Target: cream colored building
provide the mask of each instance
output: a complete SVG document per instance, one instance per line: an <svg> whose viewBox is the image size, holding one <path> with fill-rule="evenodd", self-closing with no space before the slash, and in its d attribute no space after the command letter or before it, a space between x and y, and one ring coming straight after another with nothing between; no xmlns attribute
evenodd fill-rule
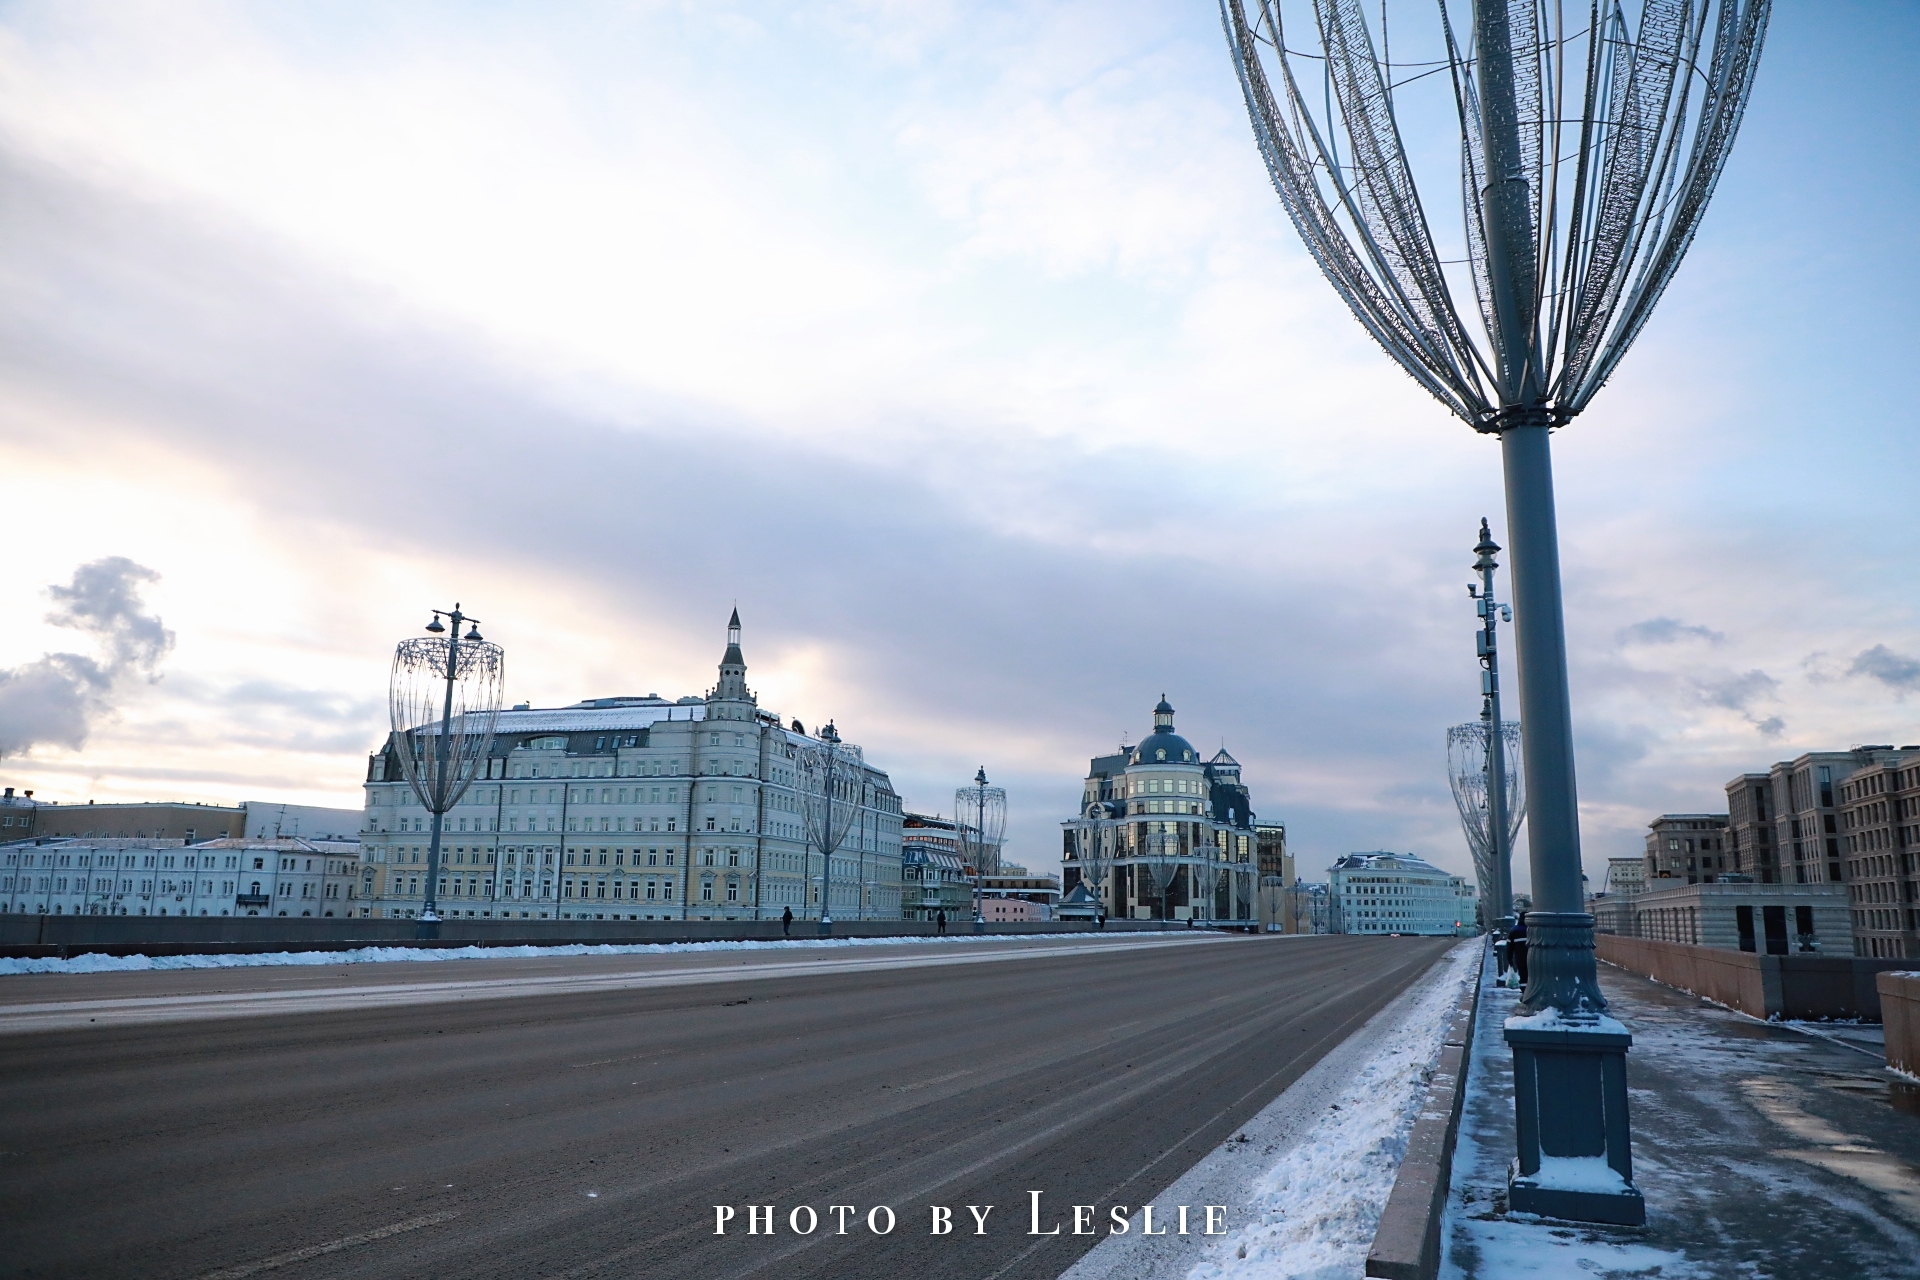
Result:
<svg viewBox="0 0 1920 1280"><path fill-rule="evenodd" d="M657 696L602 698L550 710L521 706L502 712L485 776L471 787L444 824L438 910L447 918L716 919L818 918L827 892L834 919L901 919L901 805L885 773L866 765L853 784L859 811L829 868L807 835L797 758L812 741L801 725L759 708L746 683L738 614L734 613L716 685L703 696L668 701ZM364 915L413 916L423 907L430 817L405 783L390 746L371 757L366 793Z"/></svg>

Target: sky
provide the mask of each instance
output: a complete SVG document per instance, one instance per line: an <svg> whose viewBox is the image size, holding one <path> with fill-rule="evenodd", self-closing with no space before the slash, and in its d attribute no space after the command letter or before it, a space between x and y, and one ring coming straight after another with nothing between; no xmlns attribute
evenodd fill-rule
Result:
<svg viewBox="0 0 1920 1280"><path fill-rule="evenodd" d="M1211 3L1036 3L226 3L0 3L0 461L9 531L0 615L0 781L48 799L268 799L359 807L367 754L382 741L391 647L457 600L505 650L511 702L707 689L736 604L760 705L858 741L915 810L944 812L978 766L1010 792L1010 858L1052 869L1090 757L1142 736L1163 692L1194 745L1241 760L1259 818L1284 822L1307 879L1349 850L1409 850L1464 874L1470 865L1446 779L1445 728L1479 714L1468 581L1480 516L1502 532L1497 445L1450 418L1376 349L1313 270L1267 183ZM1611 385L1554 441L1586 866L1595 882L1661 812L1724 810L1726 780L1809 750L1919 741L1920 637L1909 493L1920 447L1904 373L1920 335L1910 209L1920 188L1919 7L1843 3L1778 7L1740 142L1686 265Z"/></svg>

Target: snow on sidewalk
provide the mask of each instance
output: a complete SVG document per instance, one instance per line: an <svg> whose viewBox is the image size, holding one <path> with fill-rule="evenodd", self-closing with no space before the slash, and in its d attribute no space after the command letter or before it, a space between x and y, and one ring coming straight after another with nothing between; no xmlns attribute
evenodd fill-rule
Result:
<svg viewBox="0 0 1920 1280"><path fill-rule="evenodd" d="M1643 1228L1573 1223L1507 1211L1506 1177L1515 1149L1511 1054L1503 1042L1502 1021L1518 1001L1513 990L1484 986L1443 1237L1442 1280L1527 1280L1539 1276L1610 1280L1749 1280L1786 1276L1796 1280L1913 1280L1920 1277L1920 1098L1858 1046L1834 1036L1754 1019L1603 964L1599 983L1613 1011L1635 1037L1627 1062L1635 1182L1646 1197L1648 1220Z"/></svg>
<svg viewBox="0 0 1920 1280"><path fill-rule="evenodd" d="M352 964L582 956L659 955L717 951L774 951L915 944L960 945L1015 941L1067 942L1129 938L1193 940L1214 935L1175 933L976 935L816 938L780 940L725 940L685 943L532 945L496 947L469 946L450 948L372 947L330 951L162 956L113 956L89 954L67 959L0 959L0 976L20 974L79 974L113 972L297 966L336 966Z"/></svg>
<svg viewBox="0 0 1920 1280"><path fill-rule="evenodd" d="M1403 1018L1383 1037L1373 1057L1355 1073L1335 1103L1255 1186L1253 1198L1242 1213L1248 1223L1210 1249L1208 1257L1189 1272L1189 1280L1350 1280L1364 1275L1365 1259L1440 1052L1450 1014L1467 984L1478 979L1485 942L1476 938L1457 947L1439 964Z"/></svg>

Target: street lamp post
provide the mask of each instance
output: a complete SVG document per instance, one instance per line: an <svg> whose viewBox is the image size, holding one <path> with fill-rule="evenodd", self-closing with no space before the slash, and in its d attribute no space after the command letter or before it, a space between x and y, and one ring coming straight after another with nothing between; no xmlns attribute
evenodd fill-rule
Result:
<svg viewBox="0 0 1920 1280"><path fill-rule="evenodd" d="M1498 565L1494 557L1502 548L1492 540L1488 521L1483 517L1474 567L1482 574L1477 594L1472 584L1468 589L1484 622L1478 646L1483 672L1483 707L1481 715L1486 731L1486 779L1489 845L1493 863L1493 883L1484 887L1493 894L1501 928L1512 928L1511 835L1507 810L1506 754L1505 727L1501 714L1497 638L1497 622L1512 619L1510 607L1496 605L1492 581Z"/></svg>
<svg viewBox="0 0 1920 1280"><path fill-rule="evenodd" d="M502 649L482 639L476 620L461 613L458 603L452 611L434 610L424 637L402 641L396 650L390 684L390 709L395 748L405 777L422 804L432 814L424 902L419 919L428 927L438 923L437 883L445 814L461 799L484 762L493 739L504 688L504 657ZM429 735L434 741L429 751L420 740Z"/></svg>
<svg viewBox="0 0 1920 1280"><path fill-rule="evenodd" d="M1432 26L1409 25L1402 5L1388 46L1388 8L1313 0L1220 0L1221 14L1256 140L1282 204L1319 268L1378 344L1462 420L1499 439L1505 489L1534 908L1527 913L1529 982L1506 1035L1514 1053L1518 1155L1508 1203L1513 1210L1591 1221L1642 1223L1645 1205L1632 1183L1624 1078L1627 1029L1608 1017L1596 975L1592 918L1584 909L1564 618L1548 434L1584 411L1634 343L1688 250L1723 170L1753 88L1772 0L1667 0L1659 4L1571 7L1488 0L1439 7ZM1446 153L1458 156L1462 246L1437 242L1427 214L1439 192L1414 173ZM1432 119L1450 106L1460 125L1457 148L1408 147L1401 123ZM1562 1158L1604 1162L1606 1175L1555 1183ZM1472 284L1471 307L1461 306L1455 289Z"/></svg>
<svg viewBox="0 0 1920 1280"><path fill-rule="evenodd" d="M984 927L982 881L985 875L998 870L1000 845L1003 838L1006 818L1006 794L1003 788L990 786L982 765L978 770L972 786L959 788L955 793L956 843L965 861L973 866L973 899L974 923L977 928Z"/></svg>
<svg viewBox="0 0 1920 1280"><path fill-rule="evenodd" d="M983 924L982 881L985 873L984 860L984 836L982 836L981 847L977 852L975 862L973 911L975 924ZM984 815L987 780L983 764L977 771L975 782L977 794L975 813Z"/></svg>
<svg viewBox="0 0 1920 1280"><path fill-rule="evenodd" d="M860 805L860 793L850 790L850 782L860 782L861 760L859 748L843 742L832 720L819 730L816 742L810 743L801 751L798 761L802 781L807 832L810 842L822 853L823 863L820 882L820 922L823 928L832 928L832 858L845 838Z"/></svg>

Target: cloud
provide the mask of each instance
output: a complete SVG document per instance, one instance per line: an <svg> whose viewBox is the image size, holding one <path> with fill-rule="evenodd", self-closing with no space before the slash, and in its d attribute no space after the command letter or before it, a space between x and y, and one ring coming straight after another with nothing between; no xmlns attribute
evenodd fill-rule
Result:
<svg viewBox="0 0 1920 1280"><path fill-rule="evenodd" d="M1920 660L1894 652L1882 643L1857 654L1846 671L1848 675L1865 676L1879 681L1903 694L1920 686Z"/></svg>
<svg viewBox="0 0 1920 1280"><path fill-rule="evenodd" d="M1711 644L1721 644L1726 640L1725 634L1703 626L1685 624L1677 620L1663 616L1642 621L1620 630L1619 639L1622 644L1636 644L1655 645L1672 644L1691 639L1704 640Z"/></svg>
<svg viewBox="0 0 1920 1280"><path fill-rule="evenodd" d="M1732 674L1710 679L1694 679L1693 684L1702 701L1709 705L1745 713L1752 700L1775 697L1780 683L1762 670L1755 669L1741 674Z"/></svg>
<svg viewBox="0 0 1920 1280"><path fill-rule="evenodd" d="M0 673L0 756L25 753L38 744L80 749L95 721L111 713L113 691L125 678L157 678L159 665L175 640L158 617L143 612L139 583L159 580L157 572L116 555L78 567L68 585L47 588L57 607L45 619L54 625L87 633L95 639L101 658L66 652L45 654L41 659Z"/></svg>

